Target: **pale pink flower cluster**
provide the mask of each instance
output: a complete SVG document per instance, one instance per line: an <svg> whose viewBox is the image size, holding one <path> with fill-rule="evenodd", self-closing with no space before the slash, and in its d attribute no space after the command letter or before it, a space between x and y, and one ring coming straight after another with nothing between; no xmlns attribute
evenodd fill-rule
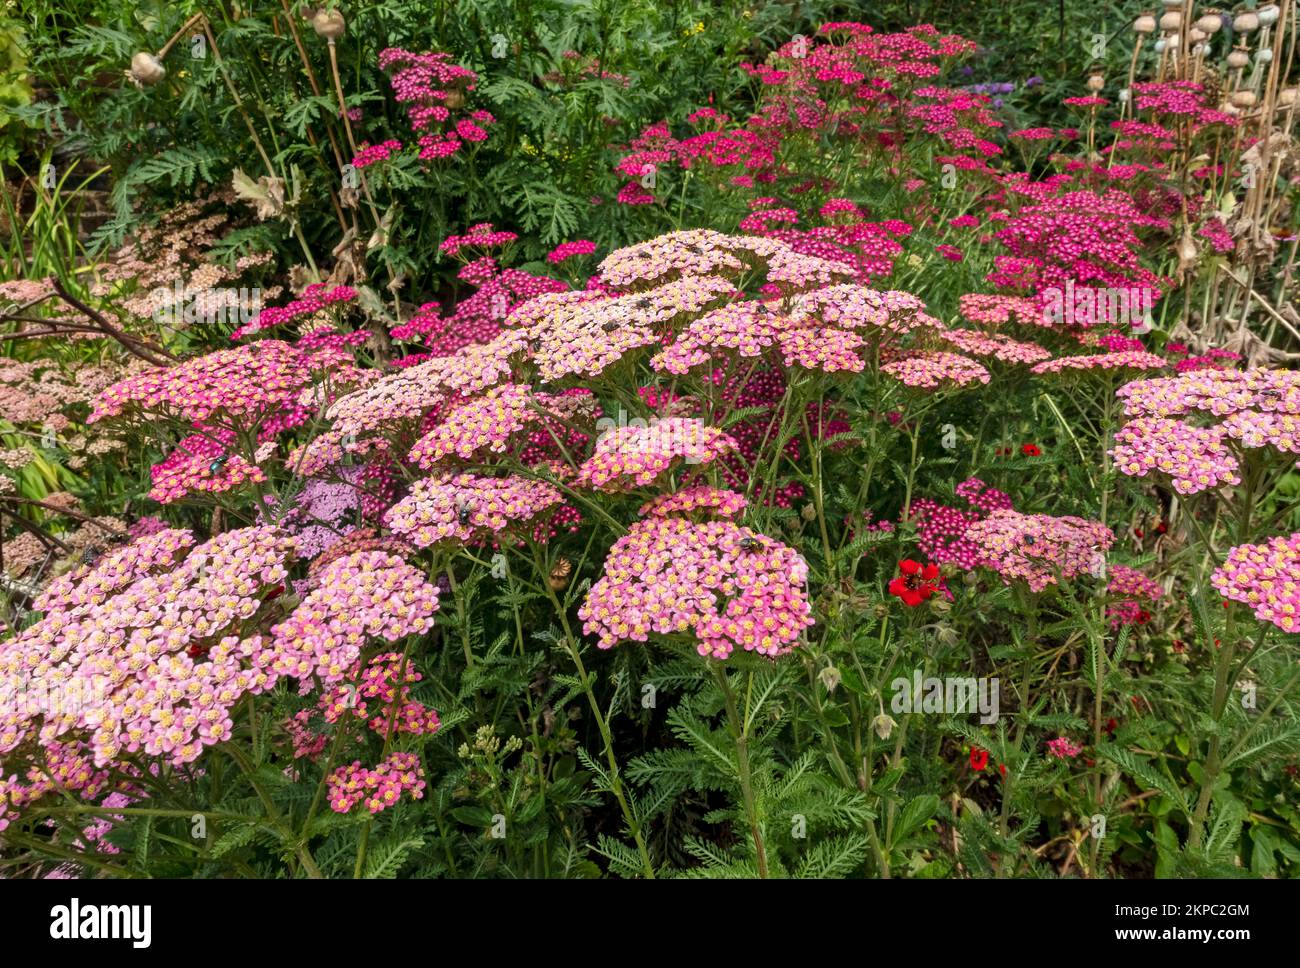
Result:
<svg viewBox="0 0 1300 968"><path fill-rule="evenodd" d="M982 564L998 572L1006 584L1023 579L1031 591L1038 592L1062 579L1070 579L1084 573L1100 574L1105 562L1105 555L1115 540L1113 532L1099 522L1072 516L1055 517L1042 514L1028 514L1006 509L995 511L983 520L970 524L965 537L977 547Z"/></svg>
<svg viewBox="0 0 1300 968"><path fill-rule="evenodd" d="M393 752L372 770L363 768L359 760L332 772L327 781L327 798L332 810L341 814L349 813L359 802L373 815L396 804L404 793L409 793L412 799L422 800L426 786L423 769L416 754L407 752Z"/></svg>
<svg viewBox="0 0 1300 968"><path fill-rule="evenodd" d="M618 486L646 486L681 461L691 464L706 464L737 449L736 441L718 428L709 426L699 419L674 417L654 420L649 426L627 426L611 428L598 437L592 456L580 466L578 479L582 484L599 488L614 484Z"/></svg>
<svg viewBox="0 0 1300 968"><path fill-rule="evenodd" d="M231 710L243 694L260 692L275 681L266 668L258 636L242 640L240 628L260 610L264 591L287 578L286 562L293 554L292 541L273 528L255 527L228 531L197 547L173 565L177 554L194 542L189 532L165 530L107 554L92 568L52 584L35 604L45 617L0 646L0 681L40 683L44 698L35 704L4 696L8 708L0 709L0 751L10 750L31 736L39 715L39 738L44 744L67 735L89 735L95 763L102 766L124 753L142 752L181 765L196 760L203 748L231 736Z"/></svg>
<svg viewBox="0 0 1300 968"><path fill-rule="evenodd" d="M1149 370L1166 369L1170 363L1162 357L1145 351L1124 350L1126 351L1097 354L1060 357L1043 362L1033 366L1031 372L1039 374L1059 373L1069 371Z"/></svg>
<svg viewBox="0 0 1300 968"><path fill-rule="evenodd" d="M194 422L206 421L219 410L232 417L247 417L278 410L296 400L300 391L311 383L314 363L311 356L281 341L265 340L246 346L216 352L186 360L171 367L145 370L105 389L95 401L88 422L119 415L132 403L147 412L160 412Z"/></svg>
<svg viewBox="0 0 1300 968"><path fill-rule="evenodd" d="M1116 394L1123 402L1128 416L1181 416L1197 410L1220 418L1246 409L1300 415L1300 372L1292 370L1254 368L1247 370L1199 370L1178 376L1135 381L1120 388Z"/></svg>
<svg viewBox="0 0 1300 968"><path fill-rule="evenodd" d="M729 236L709 229L698 229L667 233L656 238L613 251L597 266L601 277L607 285L617 288L627 288L639 283L659 281L680 276L716 274L737 277L753 265L756 256L769 255L783 244L767 239Z"/></svg>
<svg viewBox="0 0 1300 968"><path fill-rule="evenodd" d="M330 562L319 574L318 584L287 619L271 629L271 646L260 658L260 663L276 675L300 679L306 692L312 675L325 685L339 684L356 665L368 638L380 638L393 643L413 634L423 634L431 628L439 606L437 586L426 582L421 571L394 555L380 550L351 552Z"/></svg>
<svg viewBox="0 0 1300 968"><path fill-rule="evenodd" d="M666 516L674 514L687 514L692 511L703 510L725 517L735 517L743 511L748 503L744 496L732 490L716 488L708 485L701 485L658 497L642 505L638 512L640 516Z"/></svg>
<svg viewBox="0 0 1300 968"><path fill-rule="evenodd" d="M1128 566L1117 565L1110 569L1110 578L1107 589L1107 593L1132 598L1144 598L1154 602L1163 597L1164 592L1160 584L1139 570Z"/></svg>
<svg viewBox="0 0 1300 968"><path fill-rule="evenodd" d="M467 461L484 450L494 453L504 453L512 436L536 420L539 415L530 404L535 401L527 385L505 384L493 388L482 396L470 400L451 409L434 428L417 442L408 455L409 459L424 469L429 469L440 460L453 454ZM543 394L535 402L543 404L547 396Z"/></svg>
<svg viewBox="0 0 1300 968"><path fill-rule="evenodd" d="M1261 544L1245 544L1232 548L1225 561L1211 576L1211 582L1223 597L1250 606L1259 620L1268 622L1289 633L1300 632L1300 532L1287 537L1276 536Z"/></svg>
<svg viewBox="0 0 1300 968"><path fill-rule="evenodd" d="M924 301L911 293L895 290L878 291L854 284L837 284L800 294L793 299L792 317L801 320L812 315L827 323L849 330L862 330L866 338L879 342L920 329L939 331L943 328L941 322L927 313Z"/></svg>
<svg viewBox="0 0 1300 968"><path fill-rule="evenodd" d="M1181 494L1190 495L1226 484L1240 484L1238 461L1224 445L1225 430L1220 426L1199 427L1177 420L1161 417L1142 417L1129 422L1114 435L1116 445L1111 452L1117 470L1128 476L1141 477L1156 471L1171 477L1173 488Z"/></svg>
<svg viewBox="0 0 1300 968"><path fill-rule="evenodd" d="M1046 312L1040 300L1026 297L978 293L967 293L959 298L959 311L964 318L971 322L989 327L996 327L1012 321L1022 325L1050 328L1055 325Z"/></svg>
<svg viewBox="0 0 1300 968"><path fill-rule="evenodd" d="M372 384L339 398L327 411L327 417L333 421L333 430L357 438L383 429L392 422L417 419L437 404L451 397L476 393L494 386L511 376L511 358L523 353L527 344L522 333L514 329L506 329L488 343L467 345L452 356L435 357L386 375Z"/></svg>
<svg viewBox="0 0 1300 968"><path fill-rule="evenodd" d="M1049 359L1052 353L1038 344L1018 341L999 333L987 334L970 330L946 330L940 334L942 340L976 357L989 357L1005 363L1032 364Z"/></svg>
<svg viewBox="0 0 1300 968"><path fill-rule="evenodd" d="M814 623L806 596L807 565L795 551L777 541L727 521L694 522L678 517L651 517L638 521L612 546L601 578L593 585L578 612L587 634L597 634L599 648L609 648L622 641L646 642L650 635L691 634L701 655L725 660L736 647L768 656L784 655L795 646L804 628Z"/></svg>
<svg viewBox="0 0 1300 968"><path fill-rule="evenodd" d="M1239 411L1228 416L1221 425L1228 436L1238 441L1246 448L1258 448L1269 446L1281 452L1295 454L1300 453L1300 415L1289 413L1246 411Z"/></svg>
<svg viewBox="0 0 1300 968"><path fill-rule="evenodd" d="M560 492L550 484L515 476L497 478L460 474L435 476L418 481L411 487L409 494L391 507L383 517L387 526L420 547L427 547L437 542L452 539L463 543L473 540L485 531L493 534L501 532L512 525L533 518L561 502Z"/></svg>
<svg viewBox="0 0 1300 968"><path fill-rule="evenodd" d="M944 352L918 351L907 353L897 359L883 365L880 370L913 388L935 389L948 384L963 386L975 383L988 384L991 378L989 372L981 364L958 354Z"/></svg>

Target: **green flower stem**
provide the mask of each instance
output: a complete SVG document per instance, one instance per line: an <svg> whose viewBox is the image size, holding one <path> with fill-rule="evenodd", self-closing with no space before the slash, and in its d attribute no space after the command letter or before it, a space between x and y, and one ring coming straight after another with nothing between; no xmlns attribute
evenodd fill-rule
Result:
<svg viewBox="0 0 1300 968"><path fill-rule="evenodd" d="M592 681L581 658L580 646L573 634L566 609L560 602L548 581L544 586L563 628L565 646L570 656L600 732L609 769L610 784L635 843L642 865L643 872L648 879L655 879L655 874L639 821L632 810L626 796L616 755L608 719L602 710L592 687ZM539 559L536 563L540 574L542 571L542 563Z"/></svg>
<svg viewBox="0 0 1300 968"><path fill-rule="evenodd" d="M738 772L743 804L755 849L760 878L768 878L768 863L760 824L758 820L750 767L748 743L748 708L745 721L739 717L735 695L722 662L711 663L713 672L723 693L729 727L736 745ZM752 688L752 671L748 682Z"/></svg>

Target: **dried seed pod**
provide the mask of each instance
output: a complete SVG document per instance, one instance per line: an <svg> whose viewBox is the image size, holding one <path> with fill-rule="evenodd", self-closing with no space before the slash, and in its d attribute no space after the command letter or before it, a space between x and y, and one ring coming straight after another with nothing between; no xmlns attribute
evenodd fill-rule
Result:
<svg viewBox="0 0 1300 968"><path fill-rule="evenodd" d="M1285 88L1278 92L1277 103L1282 106L1289 106L1295 103L1300 96L1300 91L1296 88Z"/></svg>
<svg viewBox="0 0 1300 968"><path fill-rule="evenodd" d="M1160 28L1165 31L1174 31L1179 29L1182 25L1182 16L1180 11L1176 10L1167 10L1161 17L1159 21Z"/></svg>
<svg viewBox="0 0 1300 968"><path fill-rule="evenodd" d="M159 82L166 75L166 69L155 55L144 51L139 51L133 55L130 68L127 72L127 76L138 86L151 86Z"/></svg>
<svg viewBox="0 0 1300 968"><path fill-rule="evenodd" d="M1157 26L1157 22L1152 12L1147 11L1142 13L1134 22L1133 29L1137 34L1148 35L1154 33Z"/></svg>
<svg viewBox="0 0 1300 968"><path fill-rule="evenodd" d="M1252 90L1244 89L1232 93L1230 96L1230 102L1233 106L1243 109L1251 107L1257 103L1258 99L1256 94Z"/></svg>
<svg viewBox="0 0 1300 968"><path fill-rule="evenodd" d="M1222 15L1220 11L1211 10L1203 13L1201 17L1195 21L1194 27L1209 36L1217 32L1223 27Z"/></svg>
<svg viewBox="0 0 1300 968"><path fill-rule="evenodd" d="M1273 25L1278 19L1281 11L1276 3L1269 3L1256 9L1256 14L1260 25L1266 27Z"/></svg>
<svg viewBox="0 0 1300 968"><path fill-rule="evenodd" d="M1208 39L1209 34L1194 25L1189 32L1189 40L1193 45L1197 45L1201 44Z"/></svg>
<svg viewBox="0 0 1300 968"><path fill-rule="evenodd" d="M331 41L336 40L344 34L346 26L345 18L338 9L323 9L316 12L312 19L312 26L318 36Z"/></svg>
<svg viewBox="0 0 1300 968"><path fill-rule="evenodd" d="M448 92L443 104L450 109L457 109L464 106L465 101L464 94L457 88L453 88Z"/></svg>
<svg viewBox="0 0 1300 968"><path fill-rule="evenodd" d="M1241 69L1248 65L1250 57L1248 51L1243 47L1239 47L1232 50L1227 57L1227 63L1230 68Z"/></svg>
<svg viewBox="0 0 1300 968"><path fill-rule="evenodd" d="M1095 93L1101 91L1104 87L1104 76L1099 70L1095 70L1087 77L1086 85L1087 89Z"/></svg>
<svg viewBox="0 0 1300 968"><path fill-rule="evenodd" d="M1258 16L1255 11L1246 10L1238 14L1233 21L1232 28L1235 33L1248 33L1257 29L1260 25L1260 21Z"/></svg>

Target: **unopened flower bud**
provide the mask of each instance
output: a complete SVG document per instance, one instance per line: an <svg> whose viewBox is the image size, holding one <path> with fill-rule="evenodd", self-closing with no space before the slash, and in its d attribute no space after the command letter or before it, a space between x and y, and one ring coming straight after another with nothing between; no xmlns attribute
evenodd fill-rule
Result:
<svg viewBox="0 0 1300 968"><path fill-rule="evenodd" d="M345 18L338 9L323 9L316 12L312 19L312 25L317 35L327 40L336 40L344 34L346 25Z"/></svg>
<svg viewBox="0 0 1300 968"><path fill-rule="evenodd" d="M842 680L842 674L835 666L828 666L819 671L819 679L829 693L833 693Z"/></svg>
<svg viewBox="0 0 1300 968"><path fill-rule="evenodd" d="M134 54L131 62L131 66L127 73L129 78L138 86L152 86L161 80L166 74L166 69L154 54L143 51Z"/></svg>
<svg viewBox="0 0 1300 968"><path fill-rule="evenodd" d="M887 714L881 713L872 720L872 727L878 737L882 740L888 740L890 737L894 728L897 724L895 720Z"/></svg>

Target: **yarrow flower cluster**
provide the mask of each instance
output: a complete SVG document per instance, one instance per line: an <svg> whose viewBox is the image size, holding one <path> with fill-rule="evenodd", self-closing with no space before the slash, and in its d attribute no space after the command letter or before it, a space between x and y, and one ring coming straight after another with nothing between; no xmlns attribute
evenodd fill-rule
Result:
<svg viewBox="0 0 1300 968"><path fill-rule="evenodd" d="M293 542L274 528L256 527L228 531L197 547L189 531L168 529L140 539L52 582L33 605L45 617L0 646L0 683L40 683L46 688L40 702L23 702L24 690L0 689L0 753L38 736L44 744L63 737L88 736L95 765L104 766L122 754L140 751L178 765L194 761L205 747L231 737L231 709L245 693L259 693L274 683L273 654L259 635L243 637L240 627L259 612L267 589L285 582Z"/></svg>
<svg viewBox="0 0 1300 968"><path fill-rule="evenodd" d="M483 477L471 474L435 476L418 481L412 486L409 494L391 507L384 516L384 522L395 532L422 548L450 538L462 543L473 541L486 533L495 535L512 526L534 518L561 502L560 491L547 483L514 476L499 478Z"/></svg>
<svg viewBox="0 0 1300 968"><path fill-rule="evenodd" d="M681 461L693 465L707 464L737 448L735 440L718 428L709 426L699 419L673 417L653 420L648 427L628 426L611 428L597 439L594 454L580 466L578 480L584 485L600 488L612 486L646 486Z"/></svg>
<svg viewBox="0 0 1300 968"><path fill-rule="evenodd" d="M1143 417L1131 421L1114 435L1115 445L1111 452L1117 470L1128 476L1142 477L1156 471L1170 477L1175 491L1188 495L1224 485L1240 483L1239 462L1224 445L1225 430L1220 426L1198 427L1178 420L1161 417Z"/></svg>
<svg viewBox="0 0 1300 968"><path fill-rule="evenodd" d="M924 389L937 389L947 385L964 386L974 383L988 384L991 378L989 372L981 364L958 354L942 352L918 351L908 353L898 359L881 366L881 371L897 379L906 386Z"/></svg>
<svg viewBox="0 0 1300 968"><path fill-rule="evenodd" d="M380 638L393 643L413 634L423 634L433 626L438 604L438 588L424 580L423 573L393 554L377 551L356 551L332 561L320 572L318 583L286 620L271 629L272 644L268 666L274 673L299 679L305 686L312 675L326 686L341 682L357 662L367 638Z"/></svg>
<svg viewBox="0 0 1300 968"><path fill-rule="evenodd" d="M996 571L1007 585L1016 580L1024 580L1031 591L1038 592L1062 579L1069 579L1084 573L1098 574L1104 569L1106 553L1116 539L1113 532L1101 523L1072 516L1057 517L1041 514L1025 514L1011 510L998 510L967 528L966 536L978 549L983 565Z"/></svg>
<svg viewBox="0 0 1300 968"><path fill-rule="evenodd" d="M806 595L807 564L787 546L728 521L695 522L673 516L645 518L633 524L611 549L601 578L592 586L578 613L587 634L595 634L602 649L624 641L646 642L650 634L692 633L699 654L723 660L737 647L771 657L791 652L803 629L813 623Z"/></svg>
<svg viewBox="0 0 1300 968"><path fill-rule="evenodd" d="M414 800L422 799L426 785L423 770L415 753L393 752L373 769L364 768L359 760L332 772L327 781L327 798L331 808L336 813L347 814L360 802L373 815L398 803L405 792Z"/></svg>
<svg viewBox="0 0 1300 968"><path fill-rule="evenodd" d="M1286 632L1300 632L1300 532L1287 537L1274 537L1261 544L1243 544L1231 549L1225 561L1211 576L1211 583L1223 597L1250 606L1259 620L1271 623Z"/></svg>

